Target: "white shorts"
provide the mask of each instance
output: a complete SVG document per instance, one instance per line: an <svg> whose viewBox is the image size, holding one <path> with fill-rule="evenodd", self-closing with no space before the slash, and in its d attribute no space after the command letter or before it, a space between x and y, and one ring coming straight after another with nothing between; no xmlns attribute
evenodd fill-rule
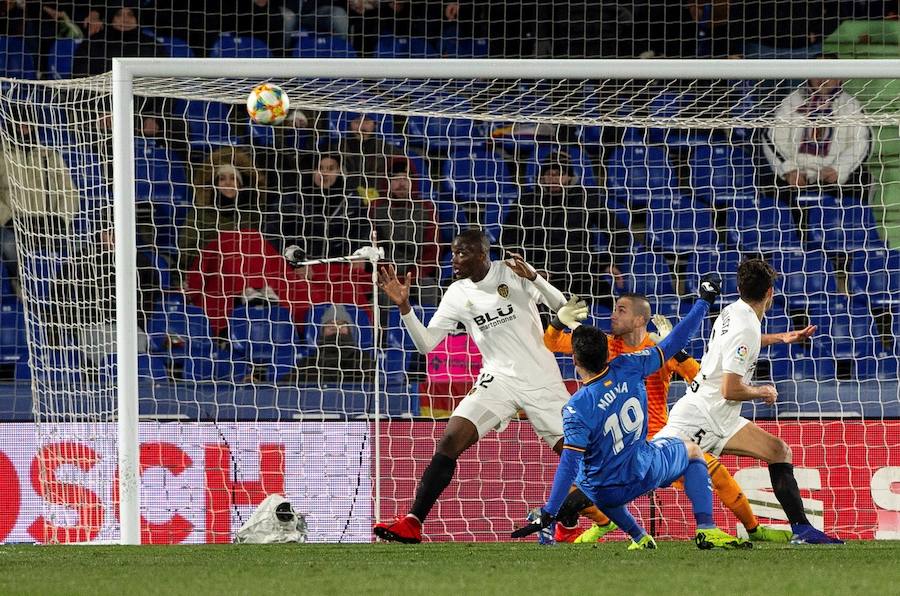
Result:
<svg viewBox="0 0 900 596"><path fill-rule="evenodd" d="M698 444L702 451L719 456L730 439L750 421L740 416L736 417L730 417L726 420L716 420L703 405L685 397L678 401L669 413L668 422L653 438L678 437Z"/></svg>
<svg viewBox="0 0 900 596"><path fill-rule="evenodd" d="M537 389L521 389L490 373L481 372L468 395L461 401L452 414L469 420L476 426L480 439L490 430L502 431L517 414L520 409L524 410L537 435L541 437L552 449L563 436L561 410L571 397L564 384L553 385Z"/></svg>

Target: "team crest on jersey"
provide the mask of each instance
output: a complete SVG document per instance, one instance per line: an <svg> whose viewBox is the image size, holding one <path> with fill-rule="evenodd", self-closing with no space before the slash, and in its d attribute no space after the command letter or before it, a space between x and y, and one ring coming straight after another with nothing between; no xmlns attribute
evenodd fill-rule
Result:
<svg viewBox="0 0 900 596"><path fill-rule="evenodd" d="M748 346L744 345L740 345L736 350L735 356L735 360L741 362L745 362L749 354L749 350Z"/></svg>
<svg viewBox="0 0 900 596"><path fill-rule="evenodd" d="M505 284L500 284L497 288L497 292L502 298L507 299L509 295L509 289L507 285Z"/></svg>

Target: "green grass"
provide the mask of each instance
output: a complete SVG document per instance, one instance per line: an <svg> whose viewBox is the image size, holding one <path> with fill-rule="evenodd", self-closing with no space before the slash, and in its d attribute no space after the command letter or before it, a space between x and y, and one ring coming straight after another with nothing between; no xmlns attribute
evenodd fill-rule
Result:
<svg viewBox="0 0 900 596"><path fill-rule="evenodd" d="M895 594L900 582L900 542L855 542L842 547L800 547L765 545L749 551L699 551L689 542L661 542L659 551L628 552L623 541L593 546L540 547L532 543L498 544L354 545L117 547L113 546L52 547L26 546L0 547L0 594L149 594L378 594L452 594L456 596L471 594L652 594L724 595L729 594Z"/></svg>

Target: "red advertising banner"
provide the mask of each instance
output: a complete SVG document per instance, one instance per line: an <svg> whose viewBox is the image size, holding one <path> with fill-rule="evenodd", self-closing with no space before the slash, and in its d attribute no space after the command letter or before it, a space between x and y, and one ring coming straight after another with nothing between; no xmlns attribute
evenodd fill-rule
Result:
<svg viewBox="0 0 900 596"><path fill-rule="evenodd" d="M370 425L364 422L346 423L304 422L278 423L140 423L142 543L229 543L242 522L248 519L255 506L271 493L284 494L307 518L310 542L363 542L371 540L372 511ZM118 539L118 493L115 424L76 424L42 425L43 443L38 443L34 424L0 424L0 542L70 543L92 541L114 541Z"/></svg>
<svg viewBox="0 0 900 596"><path fill-rule="evenodd" d="M280 423L141 423L142 538L145 543L228 542L256 505L269 493L284 493L299 511L306 513L311 542L370 542L374 500L374 425L366 422L290 422ZM106 424L67 424L41 428L45 441L38 443L33 424L1 424L0 429L0 542L53 542L114 541L118 538L115 428ZM793 449L795 471L811 522L848 539L900 539L900 421L762 422L766 429L784 438ZM425 527L428 541L507 541L510 531L521 523L529 508L544 503L558 459L536 436L528 423L513 422L502 433L491 433L460 458L455 477L430 515ZM419 479L444 428L444 423L383 421L380 430L380 516L383 520L408 511ZM654 503L642 496L633 508L647 526L652 522L659 536L689 538L693 526L688 500L672 488L656 491ZM722 462L733 472L763 523L784 524L784 516L771 491L767 469L751 459L727 457ZM733 516L717 504L716 521L731 532L737 529Z"/></svg>
<svg viewBox="0 0 900 596"><path fill-rule="evenodd" d="M900 421L801 421L797 422L763 422L760 426L784 439L792 447L795 470L810 522L848 539L900 539ZM505 540L515 525L521 525L528 507L544 504L558 460L551 450L536 437L527 423L512 423L504 432L489 434L460 458L454 479L429 517L424 530L429 541L478 541ZM385 519L407 511L411 503L417 480L428 463L445 425L403 422L385 423L381 439L381 517ZM656 491L653 507L646 496L634 503L634 510L648 527L652 516L658 536L684 538L692 536L693 523L688 499L678 490L671 488ZM722 457L722 461L737 478L761 522L779 526L787 521L772 493L767 467L749 458ZM717 502L716 519L721 528L736 532L736 519Z"/></svg>

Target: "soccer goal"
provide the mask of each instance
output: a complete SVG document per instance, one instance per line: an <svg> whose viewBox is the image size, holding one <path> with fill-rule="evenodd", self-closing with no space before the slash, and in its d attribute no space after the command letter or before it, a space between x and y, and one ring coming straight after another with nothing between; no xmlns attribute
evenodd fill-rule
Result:
<svg viewBox="0 0 900 596"><path fill-rule="evenodd" d="M482 357L464 335L451 335L428 356L418 356L392 307L373 284L373 269L388 262L413 275L413 308L427 321L452 277L448 245L457 231L478 225L497 250L517 249L563 291L591 297L593 322L610 332L612 304L624 291L647 294L654 311L675 320L691 302L701 274L720 272L727 302L737 298L736 268L746 255L763 255L781 272L775 305L763 325L769 334L817 324L813 342L764 349L756 380L777 384L778 405L747 404L743 413L789 442L812 523L849 538L896 538L900 397L898 388L900 265L900 61L452 60L369 60L117 59L111 75L47 83L4 80L0 94L4 172L12 197L36 436L23 435L36 454L21 496L24 514L8 540L144 543L227 542L267 494L282 493L306 516L311 542L370 542L372 522L405 512L451 410L474 383ZM557 458L525 422L513 422L466 452L424 531L433 540L505 540L533 505L544 502ZM636 502L637 511L661 536L686 537L690 506L672 488ZM786 520L758 463L723 457L762 519L777 524ZM283 88L293 110L277 127L252 124L243 107L250 90L265 80ZM734 531L734 517L717 504L718 526ZM558 357L565 378L577 386L570 358ZM689 351L700 358L711 320ZM684 395L684 383L674 381L670 400ZM385 254L357 252L374 242Z"/></svg>

